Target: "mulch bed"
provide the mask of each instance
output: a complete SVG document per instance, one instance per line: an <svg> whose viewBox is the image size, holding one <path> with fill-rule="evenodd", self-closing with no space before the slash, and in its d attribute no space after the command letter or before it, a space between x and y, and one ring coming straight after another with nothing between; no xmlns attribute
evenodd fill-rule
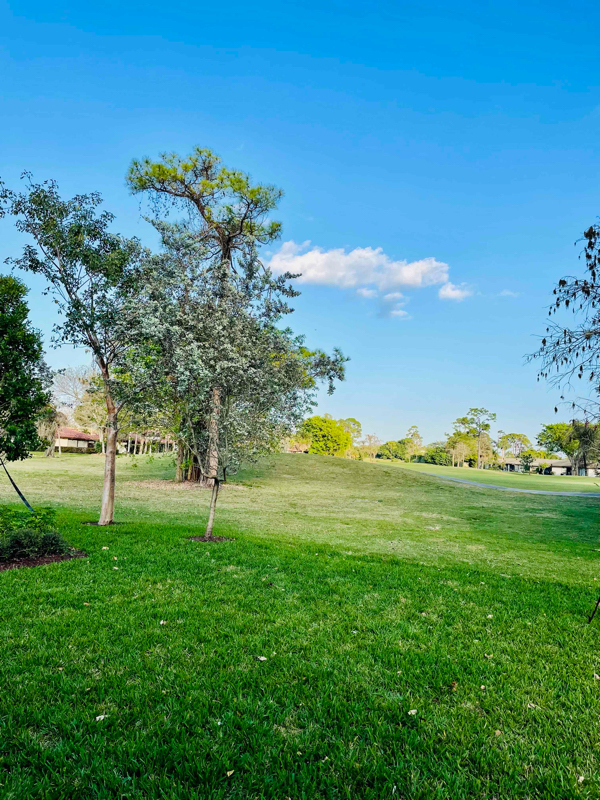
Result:
<svg viewBox="0 0 600 800"><path fill-rule="evenodd" d="M214 536L212 535L208 537L204 536L192 536L187 538L191 541L202 542L208 542L206 543L214 542L233 541L233 538Z"/></svg>
<svg viewBox="0 0 600 800"><path fill-rule="evenodd" d="M88 554L83 551L73 549L67 553L12 560L7 562L0 562L0 571L39 566L59 562L80 558L86 558Z"/></svg>

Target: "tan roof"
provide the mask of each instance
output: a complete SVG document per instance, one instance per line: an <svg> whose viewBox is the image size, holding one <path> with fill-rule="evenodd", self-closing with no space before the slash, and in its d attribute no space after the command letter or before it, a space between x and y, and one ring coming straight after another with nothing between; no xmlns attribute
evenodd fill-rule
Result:
<svg viewBox="0 0 600 800"><path fill-rule="evenodd" d="M93 434L86 433L69 427L58 428L58 438L65 439L92 441L99 441L99 435L95 433Z"/></svg>

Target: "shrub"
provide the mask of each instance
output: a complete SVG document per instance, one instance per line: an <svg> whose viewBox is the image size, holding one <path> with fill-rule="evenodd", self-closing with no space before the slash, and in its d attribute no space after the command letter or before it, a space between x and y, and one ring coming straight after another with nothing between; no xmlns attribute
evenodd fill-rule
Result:
<svg viewBox="0 0 600 800"><path fill-rule="evenodd" d="M452 460L450 456L442 446L435 446L427 449L427 450L423 457L423 462L443 466L452 466Z"/></svg>
<svg viewBox="0 0 600 800"><path fill-rule="evenodd" d="M5 506L0 506L0 562L4 562L24 558L32 558L65 553L68 549L68 545L54 526L55 514L53 509L45 508L39 509L33 513L27 511Z"/></svg>

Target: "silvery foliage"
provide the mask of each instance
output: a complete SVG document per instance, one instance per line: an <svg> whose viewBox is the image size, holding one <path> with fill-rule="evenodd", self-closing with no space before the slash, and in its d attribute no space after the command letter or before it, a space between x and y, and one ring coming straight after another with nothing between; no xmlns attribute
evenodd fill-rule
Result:
<svg viewBox="0 0 600 800"><path fill-rule="evenodd" d="M337 350L332 359L322 352L311 353L304 348L303 339L276 325L290 310L286 300L298 294L289 285L290 275L275 278L259 260L252 241L234 262L223 264L206 245L205 237L189 224L153 221L163 240L161 253L146 260L143 292L137 296L128 317L137 316L132 337L137 353L146 353L142 368L161 375L161 390L153 392L154 402L171 410L174 434L190 448L204 468L206 461L208 441L207 424L213 409L211 389L218 387L221 400L219 411L219 470L234 471L242 460L251 461L258 455L278 448L281 438L298 425L313 405L318 380L327 379L333 392L333 381L342 378L344 358Z"/></svg>

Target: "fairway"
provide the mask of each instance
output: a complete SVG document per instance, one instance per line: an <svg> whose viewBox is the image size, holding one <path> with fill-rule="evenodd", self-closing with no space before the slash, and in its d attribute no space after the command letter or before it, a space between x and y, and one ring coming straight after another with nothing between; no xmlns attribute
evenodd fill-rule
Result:
<svg viewBox="0 0 600 800"><path fill-rule="evenodd" d="M71 544L88 552L89 559L0 573L2 696L0 700L0 797L5 798L244 798L563 798L600 796L597 757L600 740L600 656L597 623L585 624L600 591L598 499L513 494L430 479L418 469L307 455L277 455L240 474L222 490L214 534L232 538L220 544L190 542L206 522L209 493L194 486L172 484L173 458L118 458L116 527L98 528L79 524L96 518L101 490L103 457L68 455L52 460L38 457L13 465L11 472L32 504L57 507L60 528ZM16 502L7 480L0 483L0 503ZM484 472L522 485L537 478Z"/></svg>
<svg viewBox="0 0 600 800"><path fill-rule="evenodd" d="M440 466L431 464L398 462L397 466L417 473L444 476L463 480L509 488L542 491L600 493L600 477L559 476L553 475L542 475L531 473L508 472L489 469L484 470L468 468Z"/></svg>

